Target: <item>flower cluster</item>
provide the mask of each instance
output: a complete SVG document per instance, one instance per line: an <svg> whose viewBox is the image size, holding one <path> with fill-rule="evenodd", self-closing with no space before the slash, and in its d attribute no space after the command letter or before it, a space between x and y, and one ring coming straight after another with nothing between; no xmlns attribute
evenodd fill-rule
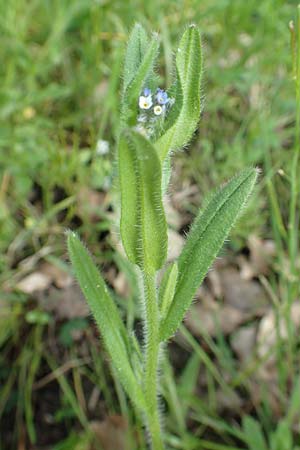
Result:
<svg viewBox="0 0 300 450"><path fill-rule="evenodd" d="M167 111L172 105L174 103L174 99L169 97L166 91L162 89L158 88L154 95L151 90L147 86L139 97L138 107L139 106L140 113L137 120L138 120L139 124L137 128L140 132L146 136L152 136L155 132L156 126L159 118L164 118Z"/></svg>

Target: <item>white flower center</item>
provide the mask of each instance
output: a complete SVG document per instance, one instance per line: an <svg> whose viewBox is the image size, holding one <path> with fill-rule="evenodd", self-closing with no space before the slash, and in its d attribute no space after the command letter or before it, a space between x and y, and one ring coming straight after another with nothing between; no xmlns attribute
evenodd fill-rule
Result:
<svg viewBox="0 0 300 450"><path fill-rule="evenodd" d="M155 115L161 115L162 111L163 111L161 106L157 105L156 105L153 110Z"/></svg>
<svg viewBox="0 0 300 450"><path fill-rule="evenodd" d="M140 96L139 99L139 107L142 109L150 109L153 103L152 104L152 100L151 95L146 97L144 96Z"/></svg>

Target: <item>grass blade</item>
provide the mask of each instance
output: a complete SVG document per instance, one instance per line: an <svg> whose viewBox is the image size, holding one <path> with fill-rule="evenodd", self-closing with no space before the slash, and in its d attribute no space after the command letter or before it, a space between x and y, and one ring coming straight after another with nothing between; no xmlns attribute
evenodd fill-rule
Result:
<svg viewBox="0 0 300 450"><path fill-rule="evenodd" d="M244 438L250 450L268 450L268 446L265 439L262 429L259 423L254 419L250 416L244 416L242 424L243 424Z"/></svg>

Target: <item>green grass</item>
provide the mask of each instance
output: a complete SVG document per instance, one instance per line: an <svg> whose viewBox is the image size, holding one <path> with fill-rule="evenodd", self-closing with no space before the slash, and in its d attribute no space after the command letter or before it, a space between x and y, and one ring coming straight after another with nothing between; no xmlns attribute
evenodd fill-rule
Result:
<svg viewBox="0 0 300 450"><path fill-rule="evenodd" d="M116 211L118 202L115 192L114 146L118 127L120 76L124 46L129 31L135 21L140 21L150 30L159 30L162 36L161 85L169 83L172 77L171 45L176 45L179 33L188 23L195 22L201 27L204 45L204 108L199 130L190 149L175 158L177 177L171 181L176 190L191 182L200 187L196 202L184 206L188 213L194 214L205 193L246 165L259 165L263 170L256 197L231 238L230 247L235 252L245 247L249 232L275 240L277 249L274 270L265 283L274 300L274 311L288 323L289 339L277 339L276 348L281 419L277 424L270 409L272 399L267 386L262 386L265 400L256 406L251 403L250 382L263 362L256 356L243 371L232 356L226 338L213 340L204 333L199 341L185 331L185 342L175 344L188 357L185 367L179 375L168 360L164 362L166 375L163 381L163 392L168 411L165 427L169 447L175 449L252 449L246 430L254 424L241 425L242 410L233 421L218 416L216 404L217 390L229 393L239 390L251 404L250 413L260 425L270 448L283 450L270 441L295 439L286 450L299 448L299 435L288 436L284 425L297 419L296 411L299 404L296 381L299 374L299 341L291 322L290 306L299 294L298 247L294 245L299 227L299 201L296 199L296 215L290 212L291 162L299 133L295 128L296 106L288 23L297 16L297 1L271 0L222 0L136 1L2 0L0 4L0 201L0 282L2 286L0 321L0 418L7 427L7 417L14 417L14 423L10 425L10 448L15 448L25 434L33 443L37 434L37 411L38 389L33 385L50 372L56 384L57 400L53 408L56 425L63 424L64 433L55 443L57 449L74 448L74 426L79 427L82 447L91 439L88 430L89 417L82 397L96 386L100 390L105 414L120 414L129 418L128 448L132 450L139 435L139 450L146 448L139 418L135 416L120 386L109 374L108 362L91 330L85 329L89 349L84 358L75 344L68 347L60 343L63 355L54 352L47 337L51 331L58 335L61 326L35 304L30 297L16 290L16 283L27 274L35 271L40 261L48 260L60 265L66 256L64 233L66 227L77 228L103 267L116 266L127 273L130 281L129 307L123 310L130 330L138 314L134 307L138 283L131 267L127 267L115 249L114 224L111 207ZM192 394L199 372L207 379L209 402ZM96 208L83 199L89 190L107 193L107 201ZM96 151L98 139L108 140L110 153L100 157ZM34 318L28 319L30 310L36 311ZM294 187L299 188L296 171ZM98 217L96 222L91 219L92 212Z"/></svg>

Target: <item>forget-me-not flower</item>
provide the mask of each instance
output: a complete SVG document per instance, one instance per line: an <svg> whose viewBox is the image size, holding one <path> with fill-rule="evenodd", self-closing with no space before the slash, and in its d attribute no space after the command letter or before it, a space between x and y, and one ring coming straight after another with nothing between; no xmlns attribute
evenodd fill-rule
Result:
<svg viewBox="0 0 300 450"><path fill-rule="evenodd" d="M153 109L154 114L157 116L162 114L164 110L164 105L163 107L159 105L155 105Z"/></svg>
<svg viewBox="0 0 300 450"><path fill-rule="evenodd" d="M146 96L140 96L139 99L139 105L140 109L145 109L147 110L151 108L153 104L152 99L151 93L150 95Z"/></svg>
<svg viewBox="0 0 300 450"><path fill-rule="evenodd" d="M145 97L147 97L151 95L151 89L146 87L145 89L144 87L143 93Z"/></svg>
<svg viewBox="0 0 300 450"><path fill-rule="evenodd" d="M158 88L156 94L156 98L157 102L161 105L166 105L169 101L168 95L167 92L162 89Z"/></svg>
<svg viewBox="0 0 300 450"><path fill-rule="evenodd" d="M151 89L147 87L144 87L139 97L139 101L138 102L140 111L137 117L137 125L134 129L148 138L154 135L157 130L157 124L161 124L161 120L157 121L160 115L163 119L169 109L174 103L175 99L169 97L166 91L157 87L156 93L152 93Z"/></svg>

